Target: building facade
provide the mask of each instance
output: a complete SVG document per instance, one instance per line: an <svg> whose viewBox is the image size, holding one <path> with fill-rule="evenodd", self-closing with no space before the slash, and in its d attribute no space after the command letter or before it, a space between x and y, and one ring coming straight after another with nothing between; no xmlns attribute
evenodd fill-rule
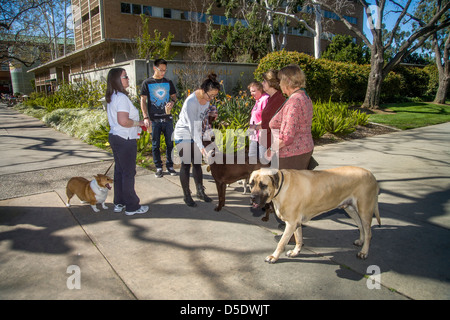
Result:
<svg viewBox="0 0 450 320"><path fill-rule="evenodd" d="M63 81L72 81L80 78L80 74L137 58L136 38L140 33L142 26L141 13L149 17L149 31L152 35L153 30L158 30L164 38L171 32L174 36L172 43L171 52L176 53L175 60L187 60L187 48L204 45L207 18L211 16L213 26L232 25L237 20L225 18L224 8L212 6L208 17L205 13L213 0L168 0L163 2L156 0L72 0L72 4L75 44L75 51L65 56L42 65L32 70L35 74L37 91L50 91ZM295 28L289 27L288 32L286 49L298 51L314 55L314 41L312 35L307 32L301 32ZM329 42L329 34L352 34L333 13L323 10L322 13L329 30L322 39L323 50ZM347 20L362 30L363 22L363 10L355 0L355 14L346 16ZM71 78L72 73L78 76Z"/></svg>

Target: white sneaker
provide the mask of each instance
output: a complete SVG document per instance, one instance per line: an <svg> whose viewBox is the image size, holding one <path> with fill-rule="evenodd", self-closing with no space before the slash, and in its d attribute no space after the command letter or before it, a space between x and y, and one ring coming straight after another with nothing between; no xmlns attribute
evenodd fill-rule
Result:
<svg viewBox="0 0 450 320"><path fill-rule="evenodd" d="M114 207L114 212L118 213L122 212L122 211L125 207L124 205L120 204L115 204Z"/></svg>
<svg viewBox="0 0 450 320"><path fill-rule="evenodd" d="M144 205L142 206L138 209L135 211L130 212L126 211L125 212L126 215L129 216L136 214L141 214L145 213L149 210L149 206L146 206Z"/></svg>
<svg viewBox="0 0 450 320"><path fill-rule="evenodd" d="M161 178L163 176L163 172L162 168L157 168L157 171L155 173L155 177L157 178Z"/></svg>

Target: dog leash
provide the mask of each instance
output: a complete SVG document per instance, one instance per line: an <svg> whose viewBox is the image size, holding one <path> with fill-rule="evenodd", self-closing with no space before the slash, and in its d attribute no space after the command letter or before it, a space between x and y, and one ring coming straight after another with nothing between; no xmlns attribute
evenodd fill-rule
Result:
<svg viewBox="0 0 450 320"><path fill-rule="evenodd" d="M114 159L113 161L109 167L106 171L104 175L108 175L107 174L111 168L112 166L115 162Z"/></svg>
<svg viewBox="0 0 450 320"><path fill-rule="evenodd" d="M275 194L273 198L275 198L279 193L283 185L284 181L284 175L282 171L280 169L280 172L282 176L282 178L280 186L276 194Z"/></svg>

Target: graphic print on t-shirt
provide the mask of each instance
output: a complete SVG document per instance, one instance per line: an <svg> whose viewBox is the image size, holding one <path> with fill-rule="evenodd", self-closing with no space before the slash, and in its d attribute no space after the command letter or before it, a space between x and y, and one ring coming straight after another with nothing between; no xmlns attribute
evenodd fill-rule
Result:
<svg viewBox="0 0 450 320"><path fill-rule="evenodd" d="M150 94L151 102L151 106L156 108L155 113L163 113L164 108L167 102L169 101L170 97L170 84L168 83L151 83L149 84L148 85L148 90Z"/></svg>

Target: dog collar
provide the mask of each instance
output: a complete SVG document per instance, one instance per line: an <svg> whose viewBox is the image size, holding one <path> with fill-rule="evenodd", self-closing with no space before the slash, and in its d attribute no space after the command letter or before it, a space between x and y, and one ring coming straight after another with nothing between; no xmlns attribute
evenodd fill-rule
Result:
<svg viewBox="0 0 450 320"><path fill-rule="evenodd" d="M279 193L283 185L284 181L284 175L282 171L280 169L280 172L282 177L280 186L277 192L274 196L273 198L275 198Z"/></svg>

